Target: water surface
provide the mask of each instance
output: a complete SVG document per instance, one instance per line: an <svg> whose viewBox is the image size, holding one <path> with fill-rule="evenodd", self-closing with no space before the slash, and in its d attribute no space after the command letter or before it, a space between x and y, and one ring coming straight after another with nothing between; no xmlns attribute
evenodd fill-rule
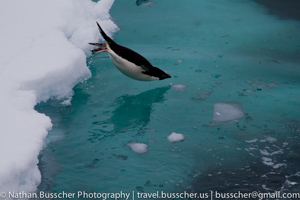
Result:
<svg viewBox="0 0 300 200"><path fill-rule="evenodd" d="M115 1L110 13L120 30L114 37L115 41L136 51L143 55L154 65L162 69L171 75L172 79L154 82L141 82L130 79L119 72L113 65L105 53L92 55L87 61L93 76L85 82L77 84L70 106L62 104L63 100L51 100L36 107L39 112L43 112L51 117L54 127L49 133L46 146L40 156L40 167L43 177L40 190L55 192L65 191L70 192L84 191L91 192L130 192L134 191L151 192L161 191L170 192L192 191L197 192L221 191L225 192L280 191L290 192L299 190L300 177L299 162L300 105L299 100L300 50L299 21L283 19L275 15L269 15L266 8L252 1L171 1L149 2L137 6L134 1ZM238 103L242 106L243 118L222 122L213 121L214 103ZM143 155L131 151L126 145L132 142L147 143L149 152ZM185 141L173 144L169 143L166 137L173 132L185 134ZM175 91L170 87L169 83L185 85L185 91Z"/></svg>

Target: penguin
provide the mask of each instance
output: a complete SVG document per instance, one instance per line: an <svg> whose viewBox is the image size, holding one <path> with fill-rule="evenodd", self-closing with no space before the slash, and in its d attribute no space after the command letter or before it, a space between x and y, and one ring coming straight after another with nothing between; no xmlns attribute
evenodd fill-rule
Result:
<svg viewBox="0 0 300 200"><path fill-rule="evenodd" d="M125 75L133 79L141 81L146 81L163 80L172 77L167 74L159 68L155 67L145 58L141 55L134 51L130 49L117 44L109 37L106 34L100 26L98 22L97 23L98 27L101 34L107 43L88 43L91 45L101 47L90 51L96 53L107 52L111 60L116 67Z"/></svg>

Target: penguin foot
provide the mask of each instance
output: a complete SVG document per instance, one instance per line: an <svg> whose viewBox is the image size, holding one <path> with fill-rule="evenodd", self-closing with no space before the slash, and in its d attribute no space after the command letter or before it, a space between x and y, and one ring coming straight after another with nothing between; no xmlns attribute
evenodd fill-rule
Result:
<svg viewBox="0 0 300 200"><path fill-rule="evenodd" d="M104 48L98 48L90 51L93 53L96 53L107 52L107 49L106 48L102 49ZM106 47L106 43L90 43L88 44L100 47Z"/></svg>

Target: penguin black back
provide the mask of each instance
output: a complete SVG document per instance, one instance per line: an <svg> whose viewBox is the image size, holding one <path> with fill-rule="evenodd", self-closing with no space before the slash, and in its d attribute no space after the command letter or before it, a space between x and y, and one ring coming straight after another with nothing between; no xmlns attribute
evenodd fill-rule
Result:
<svg viewBox="0 0 300 200"><path fill-rule="evenodd" d="M108 43L89 43L96 46L101 47L91 51L94 53L106 52L109 54L110 58L115 66L125 75L137 80L143 81L162 80L167 78L171 78L171 76L167 74L163 71L156 67L153 67L149 61L145 58L136 52L130 49L117 44L109 37L106 34L101 27L97 22L98 27L101 34L104 39Z"/></svg>
<svg viewBox="0 0 300 200"><path fill-rule="evenodd" d="M136 52L130 49L117 44L109 37L106 34L97 22L98 27L102 36L107 42L110 48L117 54L121 57L137 65L138 66L143 66L146 68L151 68L153 67L149 61L142 56Z"/></svg>

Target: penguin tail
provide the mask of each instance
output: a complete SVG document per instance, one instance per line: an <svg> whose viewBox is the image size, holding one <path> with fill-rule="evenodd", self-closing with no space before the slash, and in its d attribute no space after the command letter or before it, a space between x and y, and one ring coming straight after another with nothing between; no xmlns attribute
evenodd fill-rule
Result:
<svg viewBox="0 0 300 200"><path fill-rule="evenodd" d="M108 37L101 27L98 22L96 22L98 26L100 32L102 36L107 42L109 44L114 43L114 41L109 37Z"/></svg>

